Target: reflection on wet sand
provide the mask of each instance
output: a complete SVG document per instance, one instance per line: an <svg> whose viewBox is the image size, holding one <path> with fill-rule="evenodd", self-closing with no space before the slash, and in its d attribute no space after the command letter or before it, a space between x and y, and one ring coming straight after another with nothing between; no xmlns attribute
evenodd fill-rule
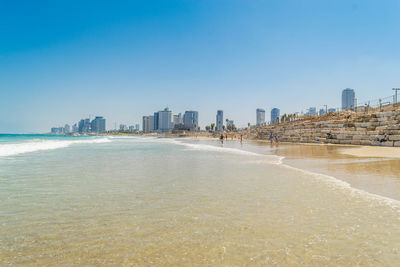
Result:
<svg viewBox="0 0 400 267"><path fill-rule="evenodd" d="M400 200L400 159L392 158L370 157L360 157L343 154L342 150L355 149L351 146L327 145L299 144L290 144L284 143L271 145L264 142L253 142L258 146L269 146L275 154L285 157L284 163L292 166L329 175L350 183L352 187L358 188L369 192L398 200Z"/></svg>

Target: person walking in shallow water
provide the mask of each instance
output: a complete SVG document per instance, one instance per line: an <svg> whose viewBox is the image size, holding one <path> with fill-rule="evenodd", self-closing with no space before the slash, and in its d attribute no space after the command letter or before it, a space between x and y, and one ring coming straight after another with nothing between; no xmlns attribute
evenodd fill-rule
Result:
<svg viewBox="0 0 400 267"><path fill-rule="evenodd" d="M224 138L223 134L220 135L220 140L223 145Z"/></svg>
<svg viewBox="0 0 400 267"><path fill-rule="evenodd" d="M240 143L242 144L243 139L243 135L241 133L240 138Z"/></svg>
<svg viewBox="0 0 400 267"><path fill-rule="evenodd" d="M280 142L279 141L279 135L277 134L276 133L275 138L276 143Z"/></svg>
<svg viewBox="0 0 400 267"><path fill-rule="evenodd" d="M271 133L269 137L271 143L272 145L273 141L274 137L272 133Z"/></svg>

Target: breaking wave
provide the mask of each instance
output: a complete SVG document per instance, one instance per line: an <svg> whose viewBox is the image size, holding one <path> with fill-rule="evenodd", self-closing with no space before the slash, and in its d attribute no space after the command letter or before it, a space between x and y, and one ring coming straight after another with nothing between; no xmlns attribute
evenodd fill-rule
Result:
<svg viewBox="0 0 400 267"><path fill-rule="evenodd" d="M4 157L33 152L37 151L50 150L68 147L75 144L90 144L103 143L112 142L107 138L98 138L100 139L80 140L74 140L68 141L35 139L26 141L26 142L14 144L0 144L0 157Z"/></svg>

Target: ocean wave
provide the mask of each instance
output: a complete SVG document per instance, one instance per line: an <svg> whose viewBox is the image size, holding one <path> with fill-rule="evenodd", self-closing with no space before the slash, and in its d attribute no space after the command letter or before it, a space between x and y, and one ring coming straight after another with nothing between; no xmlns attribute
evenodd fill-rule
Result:
<svg viewBox="0 0 400 267"><path fill-rule="evenodd" d="M14 144L4 144L0 145L0 157L4 157L33 152L37 151L58 149L68 147L75 144L91 144L111 142L109 138L98 138L100 139L80 140L63 141L57 140L45 140L41 139L27 140L26 142Z"/></svg>

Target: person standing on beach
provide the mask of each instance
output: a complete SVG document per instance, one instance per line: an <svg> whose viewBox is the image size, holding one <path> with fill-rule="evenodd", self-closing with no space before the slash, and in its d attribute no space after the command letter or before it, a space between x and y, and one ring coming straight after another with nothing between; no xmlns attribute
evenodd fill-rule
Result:
<svg viewBox="0 0 400 267"><path fill-rule="evenodd" d="M224 138L223 134L220 135L220 140L223 145Z"/></svg>
<svg viewBox="0 0 400 267"><path fill-rule="evenodd" d="M243 139L243 135L241 133L240 138L240 143L242 144Z"/></svg>
<svg viewBox="0 0 400 267"><path fill-rule="evenodd" d="M272 133L272 131L269 137L271 143L272 145L274 137Z"/></svg>
<svg viewBox="0 0 400 267"><path fill-rule="evenodd" d="M277 134L276 133L275 138L275 139L278 144L279 140L279 135Z"/></svg>

